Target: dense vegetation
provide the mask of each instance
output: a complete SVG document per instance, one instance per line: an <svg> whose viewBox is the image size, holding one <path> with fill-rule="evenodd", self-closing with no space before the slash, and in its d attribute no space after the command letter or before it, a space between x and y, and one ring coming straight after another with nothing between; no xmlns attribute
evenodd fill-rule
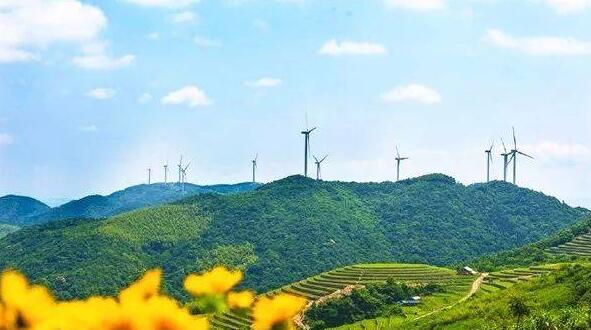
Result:
<svg viewBox="0 0 591 330"><path fill-rule="evenodd" d="M33 198L23 196L7 195L0 198L0 224L17 225L23 224L21 220L29 217L33 217L46 212L50 210L50 207L43 203Z"/></svg>
<svg viewBox="0 0 591 330"><path fill-rule="evenodd" d="M38 201L27 197L20 197L26 199L29 203L37 206L34 212L23 212L10 212L11 209L1 202L11 196L0 198L0 220L6 218L12 220L11 224L24 225L31 225L60 219L79 218L101 218L115 215L137 209L176 201L193 196L206 193L218 193L223 194L250 191L257 188L260 184L248 183L202 186L187 183L183 185L174 183L170 184L157 183L157 184L133 186L106 196L98 195L93 195L69 202L58 207L50 208Z"/></svg>
<svg viewBox="0 0 591 330"><path fill-rule="evenodd" d="M0 238L4 237L9 234L18 230L20 228L17 226L6 224L0 224Z"/></svg>
<svg viewBox="0 0 591 330"><path fill-rule="evenodd" d="M393 279L389 279L384 283L379 283L369 284L364 287L355 289L348 295L324 301L313 305L305 314L305 323L313 330L317 330L348 324L362 320L384 316L402 315L403 313L401 306L403 302L414 296L420 296L427 295L443 290L440 286L432 284L411 287L405 284L400 283Z"/></svg>
<svg viewBox="0 0 591 330"><path fill-rule="evenodd" d="M431 175L397 183L351 183L314 181L297 175L265 185L251 192L230 195L206 194L169 205L131 212L100 220L71 219L26 228L0 240L0 267L16 267L34 280L49 285L62 297L76 297L99 293L110 294L148 268L162 266L167 274L165 288L174 295L181 296L180 283L186 274L204 269L218 263L239 267L247 272L244 285L262 291L344 265L366 262L387 261L428 263L442 265L471 259L489 253L512 248L536 241L576 222L587 210L572 208L551 197L503 182L465 186L444 175Z"/></svg>
<svg viewBox="0 0 591 330"><path fill-rule="evenodd" d="M570 241L576 237L591 231L591 216L587 216L573 225L537 242L513 249L496 253L479 258L469 263L473 268L483 271L491 271L503 268L513 268L521 266L537 265L548 263L555 263L572 261L580 258L570 255L550 253L548 249Z"/></svg>
<svg viewBox="0 0 591 330"><path fill-rule="evenodd" d="M591 329L591 267L588 263L584 265L567 265L560 271L551 273L540 278L518 284L506 290L488 294L481 292L477 294L476 298L413 324L412 327L419 329L433 329L437 328L456 329L517 329L526 330L549 329Z"/></svg>

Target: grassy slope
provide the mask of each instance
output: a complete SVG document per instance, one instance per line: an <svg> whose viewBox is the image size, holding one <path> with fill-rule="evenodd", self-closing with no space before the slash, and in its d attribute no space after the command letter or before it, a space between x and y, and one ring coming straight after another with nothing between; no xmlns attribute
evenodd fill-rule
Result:
<svg viewBox="0 0 591 330"><path fill-rule="evenodd" d="M21 269L34 280L46 283L64 297L84 296L95 293L112 293L146 269L159 266L165 269L167 289L179 296L181 279L188 273L198 271L218 263L241 267L246 270L245 285L263 291L343 265L365 262L386 261L420 262L442 265L531 242L573 223L582 215L582 210L573 209L553 198L505 183L495 183L465 187L442 175L433 175L397 183L363 183L318 182L300 177L290 177L264 186L252 192L230 195L203 195L171 205L132 212L106 219L93 221L79 220L60 221L26 229L0 240L0 268L11 266Z"/></svg>
<svg viewBox="0 0 591 330"><path fill-rule="evenodd" d="M577 320L582 324L585 318L579 298L584 292L589 290L590 285L589 278L591 274L591 266L587 264L583 266L568 266L571 270L563 270L529 281L517 284L505 290L492 293L479 292L471 299L465 303L414 323L407 323L406 326L421 329L494 329L511 328L516 325L516 318L510 314L509 303L511 297L522 297L525 303L530 309L531 317L523 321L523 326L531 326L536 319L546 318L550 320L568 315L570 320ZM572 310L574 315L569 314Z"/></svg>

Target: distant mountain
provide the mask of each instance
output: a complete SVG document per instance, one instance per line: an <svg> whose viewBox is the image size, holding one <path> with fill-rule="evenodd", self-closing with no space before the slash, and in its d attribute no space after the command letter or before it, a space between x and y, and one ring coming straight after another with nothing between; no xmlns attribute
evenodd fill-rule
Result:
<svg viewBox="0 0 591 330"><path fill-rule="evenodd" d="M71 219L25 228L0 240L0 268L12 267L20 269L34 280L49 285L61 297L70 298L96 294L111 294L150 267L163 267L166 275L165 286L168 292L181 297L180 283L187 273L203 270L219 263L246 270L245 286L262 291L344 265L378 261L410 262L449 265L536 241L571 225L587 214L588 210L572 208L552 197L504 182L495 182L465 186L444 175L435 174L394 183L353 183L318 181L298 176L289 177L241 194L213 194L201 195L170 204L138 210L99 220Z"/></svg>
<svg viewBox="0 0 591 330"><path fill-rule="evenodd" d="M42 202L30 197L11 195L0 197L0 223L12 225L20 225L20 219L37 216L50 210L51 208Z"/></svg>
<svg viewBox="0 0 591 330"><path fill-rule="evenodd" d="M137 209L176 201L196 195L207 193L218 193L222 194L243 192L255 189L261 184L253 183L225 184L205 186L201 186L187 183L183 186L179 184L168 184L158 183L149 185L145 184L133 186L106 196L98 195L93 195L69 202L58 207L50 208L46 204L42 204L46 207L36 212L13 217L10 223L23 226L47 222L54 220L72 218L102 218ZM0 216L5 216L3 209L0 205Z"/></svg>

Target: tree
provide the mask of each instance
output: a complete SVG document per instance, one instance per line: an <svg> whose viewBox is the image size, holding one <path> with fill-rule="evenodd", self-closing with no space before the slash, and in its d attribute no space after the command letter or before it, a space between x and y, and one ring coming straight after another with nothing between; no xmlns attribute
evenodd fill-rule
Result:
<svg viewBox="0 0 591 330"><path fill-rule="evenodd" d="M521 297L515 297L515 296L510 298L509 305L509 309L512 315L517 318L517 324L519 325L521 322L522 317L526 316L530 313L530 309L525 303L524 299Z"/></svg>

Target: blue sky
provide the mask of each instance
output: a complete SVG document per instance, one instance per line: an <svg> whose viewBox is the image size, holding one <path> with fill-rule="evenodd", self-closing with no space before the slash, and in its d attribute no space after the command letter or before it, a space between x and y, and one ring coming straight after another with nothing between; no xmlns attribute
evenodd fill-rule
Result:
<svg viewBox="0 0 591 330"><path fill-rule="evenodd" d="M537 159L518 159L518 183L578 205L591 206L588 188L591 184L591 0L470 1L410 0L275 0L129 0L107 1L54 0L0 0L0 102L0 195L11 193L30 195L45 200L80 197L92 193L106 193L146 181L149 166L156 180L163 180L163 163L176 164L181 153L191 164L187 179L202 184L248 181L250 174L250 159L259 153L259 181L267 182L303 171L303 138L298 132L307 125L320 127L312 135L312 152L317 155L329 154L323 168L324 179L380 181L395 179L394 146L411 159L403 163L402 177L438 172L449 174L464 183L482 182L485 177L485 148L495 139L493 178L501 178L500 138L511 141L511 127L516 126L520 148Z"/></svg>

